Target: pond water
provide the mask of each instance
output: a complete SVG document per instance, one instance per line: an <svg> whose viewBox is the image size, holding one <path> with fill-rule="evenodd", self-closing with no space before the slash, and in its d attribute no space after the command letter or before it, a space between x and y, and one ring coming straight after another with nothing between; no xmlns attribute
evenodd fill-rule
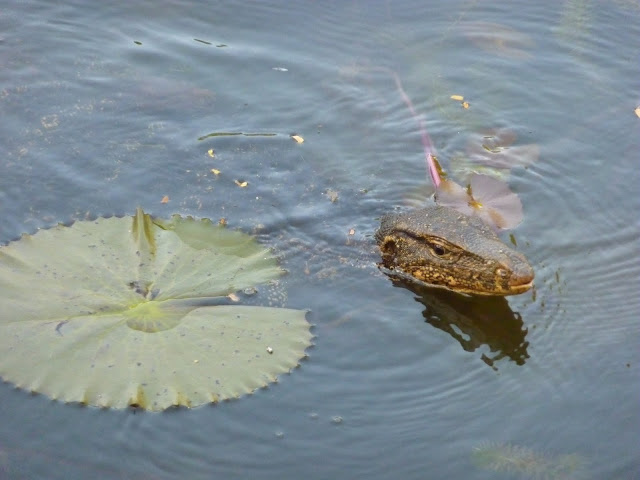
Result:
<svg viewBox="0 0 640 480"><path fill-rule="evenodd" d="M301 367L251 396L209 407L152 414L138 411L111 411L67 405L0 384L0 477L5 478L117 478L136 479L203 478L309 479L538 478L631 479L638 475L640 335L639 184L640 119L633 112L640 104L640 8L637 1L487 2L255 2L137 2L132 4L26 1L0 9L0 241L4 243L43 227L97 215L132 214L138 204L154 215L186 214L226 221L273 247L287 269L288 307L309 308L316 339ZM501 176L522 199L526 219L512 234L536 270L536 289L518 297L475 304L395 286L375 268L372 237L382 213L428 203L433 190L427 178L418 124L396 86L391 72L396 72L430 135L443 168L460 182L473 169ZM300 145L289 137L294 132L305 139ZM451 97L464 95L468 108Z"/></svg>

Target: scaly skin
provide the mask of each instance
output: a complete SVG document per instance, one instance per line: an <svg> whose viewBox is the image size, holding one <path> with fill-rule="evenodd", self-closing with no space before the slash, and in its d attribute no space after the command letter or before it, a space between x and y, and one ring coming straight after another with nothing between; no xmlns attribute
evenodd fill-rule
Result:
<svg viewBox="0 0 640 480"><path fill-rule="evenodd" d="M492 229L487 226L478 218L468 216L447 207L433 206L404 213L384 215L375 237L382 254L384 266L400 276L409 277L429 285L443 287L457 292L478 295L494 295L499 296L519 294L529 290L533 284L534 271L524 256L501 241Z"/></svg>

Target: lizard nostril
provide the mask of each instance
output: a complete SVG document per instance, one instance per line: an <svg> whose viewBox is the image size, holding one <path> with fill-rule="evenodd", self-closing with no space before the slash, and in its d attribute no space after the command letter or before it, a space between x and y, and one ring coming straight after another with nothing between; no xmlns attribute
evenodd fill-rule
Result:
<svg viewBox="0 0 640 480"><path fill-rule="evenodd" d="M396 255L397 251L397 246L395 241L391 239L385 241L383 247L383 253L384 255L388 255L393 257Z"/></svg>
<svg viewBox="0 0 640 480"><path fill-rule="evenodd" d="M528 263L526 264L519 265L511 275L510 277L509 284L512 286L530 285L533 281L534 277L534 272L531 266Z"/></svg>

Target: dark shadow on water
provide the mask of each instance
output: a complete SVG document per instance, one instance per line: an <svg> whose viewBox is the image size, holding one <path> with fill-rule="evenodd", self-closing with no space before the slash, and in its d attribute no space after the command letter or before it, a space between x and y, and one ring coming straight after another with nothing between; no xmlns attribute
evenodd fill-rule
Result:
<svg viewBox="0 0 640 480"><path fill-rule="evenodd" d="M505 297L466 296L442 288L432 288L403 279L389 276L394 286L408 289L416 295L415 299L426 307L422 313L427 323L450 334L461 346L465 351L472 352L486 344L491 354L482 353L481 359L488 365L497 371L495 363L506 357L519 365L523 365L529 357L527 350L529 343L526 339L528 329L524 327L521 315L517 312L512 311Z"/></svg>

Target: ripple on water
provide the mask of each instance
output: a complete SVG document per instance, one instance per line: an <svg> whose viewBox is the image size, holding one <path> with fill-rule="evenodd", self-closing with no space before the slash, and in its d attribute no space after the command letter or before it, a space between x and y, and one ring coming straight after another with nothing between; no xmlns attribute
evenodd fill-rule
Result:
<svg viewBox="0 0 640 480"><path fill-rule="evenodd" d="M638 336L637 316L640 311L640 298L637 294L640 269L638 259L637 225L625 224L611 230L606 234L596 234L577 239L560 230L545 233L545 242L539 241L530 257L536 268L535 297L523 297L522 315L529 328L531 363L537 373L536 377L541 385L555 397L572 394L576 381L585 383L591 389L599 388L612 371L623 369L628 362L635 362L637 355L621 347L627 344L630 336ZM595 223L592 230L607 228Z"/></svg>
<svg viewBox="0 0 640 480"><path fill-rule="evenodd" d="M610 16L616 7L593 4L588 23L561 27L578 32L579 45L553 37L564 4L488 7L479 1L459 4L410 2L400 8L373 8L366 2L321 2L298 9L276 2L258 2L240 12L234 3L205 8L197 2L100 7L62 6L37 0L13 3L29 12L1 17L12 31L0 40L8 83L1 94L5 156L0 160L3 214L0 225L5 240L20 234L29 217L28 231L89 210L93 213L131 212L137 203L157 206L155 214L183 213L212 218L228 217L230 227L257 232L285 258L290 303L308 309L318 338L307 362L279 383L242 400L199 409L155 415L77 409L4 389L2 437L21 448L47 451L42 472L53 458L73 473L103 471L117 475L210 477L212 469L224 477L281 478L343 478L346 472L377 478L469 477L474 472L465 461L473 446L486 440L522 443L538 448L603 451L604 479L619 466L634 464L624 455L634 442L634 365L638 310L637 137L628 98L638 74L630 39L640 23ZM489 340L475 345L458 323L448 331L425 321L426 305L376 271L366 247L382 213L409 203L416 206L430 194L417 125L388 75L374 68L382 66L397 69L449 172L449 160L486 129L508 127L521 135L514 145L538 144L540 160L511 172L510 184L523 200L526 220L514 235L536 269L536 293L508 299L511 310L521 313L528 355L523 364L503 357L490 368L481 357L495 355ZM222 130L277 133L276 137L203 137ZM488 22L474 38L462 35L470 22ZM472 105L466 110L448 96L461 93ZM306 138L299 146L288 137L294 131ZM233 183L240 175L250 183L245 189ZM28 470L35 455L24 455L24 466ZM496 331L477 328L479 338ZM158 203L164 194L172 199L168 205Z"/></svg>

